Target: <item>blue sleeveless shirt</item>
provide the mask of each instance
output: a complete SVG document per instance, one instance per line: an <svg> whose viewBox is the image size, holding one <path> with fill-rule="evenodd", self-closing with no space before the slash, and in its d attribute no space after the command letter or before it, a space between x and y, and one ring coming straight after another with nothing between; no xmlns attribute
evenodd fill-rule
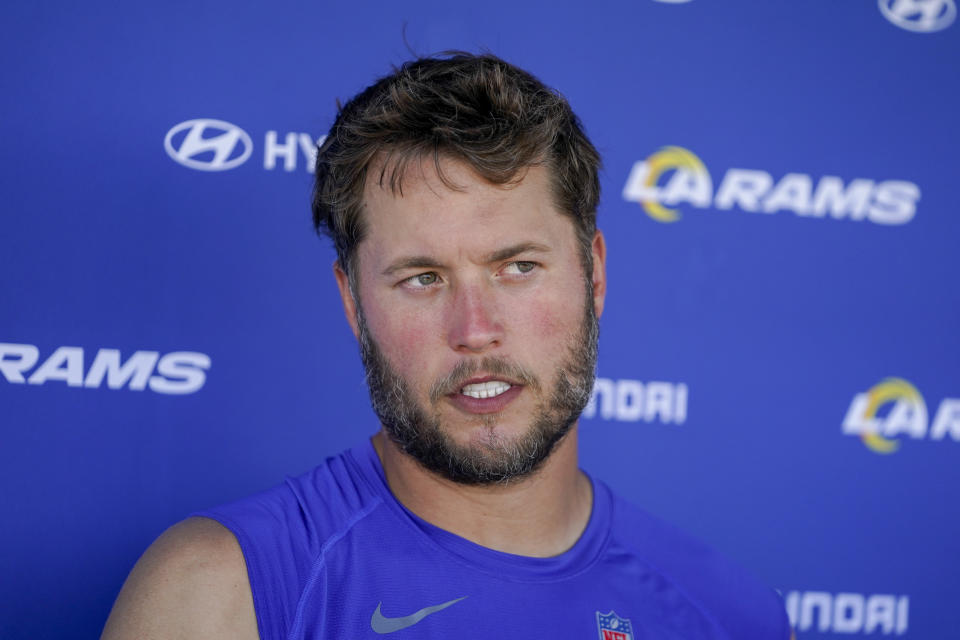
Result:
<svg viewBox="0 0 960 640"><path fill-rule="evenodd" d="M490 550L432 525L406 509L391 495L374 447L369 441L278 487L225 506L196 514L217 520L236 535L246 562L260 636L264 640L394 638L478 639L505 638L553 638L593 640L788 640L789 624L779 596L709 548L613 495L604 483L592 479L594 500L590 521L577 543L563 555L547 558L532 558Z"/></svg>

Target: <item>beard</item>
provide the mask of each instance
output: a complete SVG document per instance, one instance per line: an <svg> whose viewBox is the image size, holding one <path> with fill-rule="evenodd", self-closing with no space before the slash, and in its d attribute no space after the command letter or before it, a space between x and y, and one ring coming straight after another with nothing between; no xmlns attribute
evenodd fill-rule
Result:
<svg viewBox="0 0 960 640"><path fill-rule="evenodd" d="M581 324L566 346L565 358L555 370L550 388L545 391L542 382L527 369L504 358L491 356L460 361L451 372L431 385L428 409L417 402L406 379L394 370L367 327L358 301L358 328L361 356L365 369L372 406L390 439L424 468L454 482L467 485L505 484L526 477L536 471L570 430L590 399L595 375L599 327L592 300L592 284L588 279L586 303ZM444 430L439 410L445 396L459 391L467 380L480 371L518 381L541 397L524 432L511 439L496 432L499 413L480 415L475 418L487 428L485 436L480 443L459 444Z"/></svg>

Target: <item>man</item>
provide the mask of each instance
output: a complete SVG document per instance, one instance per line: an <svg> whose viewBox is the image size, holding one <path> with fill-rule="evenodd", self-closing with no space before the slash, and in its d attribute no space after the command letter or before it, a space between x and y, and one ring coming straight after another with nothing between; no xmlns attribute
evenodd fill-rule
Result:
<svg viewBox="0 0 960 640"><path fill-rule="evenodd" d="M359 341L373 407L383 427L368 441L281 487L185 521L162 535L138 562L122 591L103 635L112 638L362 638L383 635L416 638L786 639L790 632L778 597L705 547L624 502L577 468L577 420L590 395L596 362L597 325L606 293L604 238L596 228L599 157L565 100L525 72L489 55L416 60L374 84L343 107L318 155L313 207L315 224L331 236L338 254L334 270L348 322Z"/></svg>

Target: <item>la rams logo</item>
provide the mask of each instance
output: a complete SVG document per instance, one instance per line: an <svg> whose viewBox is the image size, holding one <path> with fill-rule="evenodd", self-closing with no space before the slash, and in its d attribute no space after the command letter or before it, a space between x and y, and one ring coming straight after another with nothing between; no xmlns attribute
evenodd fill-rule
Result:
<svg viewBox="0 0 960 640"><path fill-rule="evenodd" d="M865 393L856 396L844 422L844 432L859 435L866 446L876 453L887 454L897 451L901 444L892 437L901 434L908 434L914 437L923 437L926 431L927 409L923 399L918 390L906 380L898 378L888 378L875 385ZM892 405L891 414L884 418L879 417L879 408L888 404Z"/></svg>
<svg viewBox="0 0 960 640"><path fill-rule="evenodd" d="M665 146L641 162L636 164L627 183L624 194L627 199L638 201L650 217L659 222L668 223L675 222L681 218L678 210L664 206L663 202L674 204L682 199L702 207L710 206L712 194L712 181L704 163L692 152L679 146ZM664 176L670 176L663 187L657 185Z"/></svg>

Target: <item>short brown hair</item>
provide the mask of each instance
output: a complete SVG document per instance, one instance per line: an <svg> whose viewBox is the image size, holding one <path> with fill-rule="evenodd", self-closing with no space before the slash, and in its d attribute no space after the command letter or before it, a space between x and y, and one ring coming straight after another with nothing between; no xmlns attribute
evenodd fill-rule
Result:
<svg viewBox="0 0 960 640"><path fill-rule="evenodd" d="M582 250L585 270L592 261L590 247L596 227L596 213L600 193L598 173L601 159L566 100L529 73L490 54L449 53L443 57L423 58L405 63L342 106L329 133L318 150L312 203L313 219L316 230L332 237L340 266L353 278L352 264L357 247L366 233L361 211L363 190L373 166L379 167L378 184L388 183L392 191L401 193L404 169L410 160L432 157L441 179L452 188L440 169L440 158L461 159L492 184L507 184L523 177L522 169L541 163L549 169L555 206L572 218Z"/></svg>

